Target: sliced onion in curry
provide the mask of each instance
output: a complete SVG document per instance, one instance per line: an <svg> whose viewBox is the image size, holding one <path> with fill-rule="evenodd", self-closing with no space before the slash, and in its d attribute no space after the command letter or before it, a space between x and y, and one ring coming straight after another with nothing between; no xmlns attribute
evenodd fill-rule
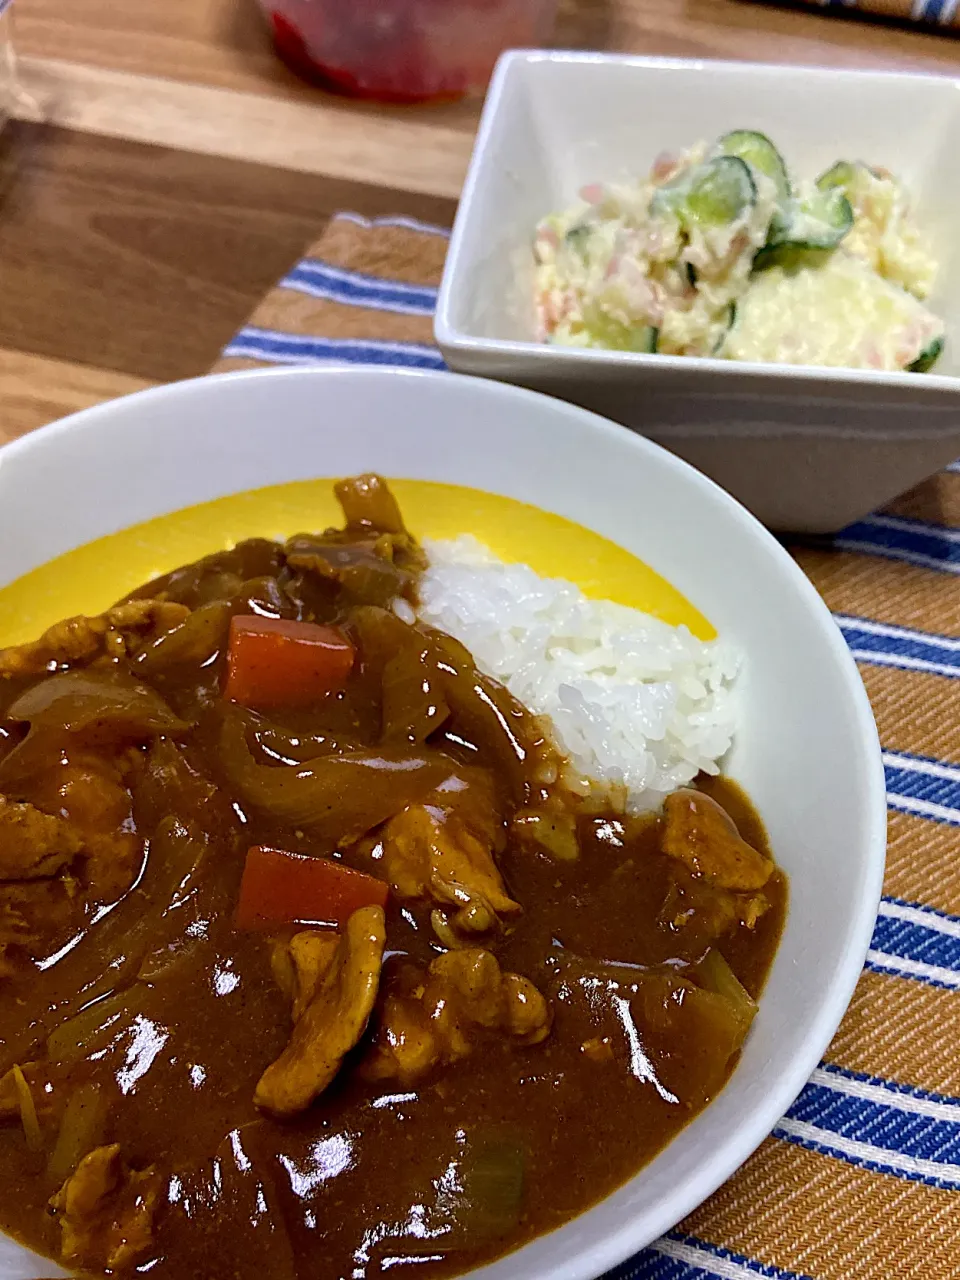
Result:
<svg viewBox="0 0 960 1280"><path fill-rule="evenodd" d="M27 721L34 727L56 727L75 733L101 730L118 733L133 739L146 739L161 733L176 734L187 729L190 725L176 715L158 693L126 672L110 669L87 669L58 673L40 681L18 697L7 710L8 718L15 721Z"/></svg>
<svg viewBox="0 0 960 1280"><path fill-rule="evenodd" d="M9 1018L5 1026L3 1064L23 1058L36 1040L59 1030L62 1045L83 1044L82 1035L70 1029L70 1020L114 991L121 991L133 982L147 952L161 940L175 937L182 929L182 920L167 920L168 913L186 898L197 882L209 844L203 833L170 816L162 821L153 836L140 881L122 901L91 925L57 963L46 964L31 979L31 1003L15 1018ZM68 958L72 981L71 994L51 1005L48 993L58 989L57 966ZM38 1018L35 1012L40 1005L46 1011Z"/></svg>
<svg viewBox="0 0 960 1280"><path fill-rule="evenodd" d="M334 486L334 493L343 510L347 526L363 529L369 528L391 533L404 533L405 528L402 516L396 500L386 483L378 476L371 472L339 481Z"/></svg>
<svg viewBox="0 0 960 1280"><path fill-rule="evenodd" d="M184 621L151 642L136 655L135 664L137 671L148 677L183 664L194 664L202 668L215 660L226 647L230 618L234 610L229 602L215 600L192 611Z"/></svg>
<svg viewBox="0 0 960 1280"><path fill-rule="evenodd" d="M318 731L310 732L294 730L273 722L255 711L246 711L236 708L231 713L247 723L247 740L254 755L255 763L268 765L285 764L299 764L328 755L357 754L364 750L364 744L358 740L339 733Z"/></svg>
<svg viewBox="0 0 960 1280"><path fill-rule="evenodd" d="M413 753L385 748L308 760L300 766L265 766L256 764L247 745L242 722L226 714L220 738L220 757L225 775L242 803L296 828L303 828L332 844L354 840L410 804L414 804L437 788L453 770L452 761L436 752Z"/></svg>
<svg viewBox="0 0 960 1280"><path fill-rule="evenodd" d="M85 1155L103 1142L109 1110L109 1103L104 1091L89 1081L79 1085L69 1093L61 1118L55 1142L48 1158L46 1172L52 1186L60 1186Z"/></svg>
<svg viewBox="0 0 960 1280"><path fill-rule="evenodd" d="M450 710L441 687L442 680L431 643L418 629L403 622L391 611L369 606L355 610L351 623L359 638L363 660L374 665L381 673L382 721L382 742L422 743L449 718Z"/></svg>

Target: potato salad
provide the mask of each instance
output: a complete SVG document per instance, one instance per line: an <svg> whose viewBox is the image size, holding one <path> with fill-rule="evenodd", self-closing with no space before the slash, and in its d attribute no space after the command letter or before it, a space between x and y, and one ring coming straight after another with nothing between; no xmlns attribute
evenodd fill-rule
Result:
<svg viewBox="0 0 960 1280"><path fill-rule="evenodd" d="M813 181L795 179L769 138L753 130L727 132L712 145L700 142L681 155L661 154L644 181L584 186L577 205L542 219L535 234L537 339L568 346L793 364L923 372L931 367L944 347L944 322L925 305L938 267L915 219L907 191L891 172L859 162L839 161Z"/></svg>

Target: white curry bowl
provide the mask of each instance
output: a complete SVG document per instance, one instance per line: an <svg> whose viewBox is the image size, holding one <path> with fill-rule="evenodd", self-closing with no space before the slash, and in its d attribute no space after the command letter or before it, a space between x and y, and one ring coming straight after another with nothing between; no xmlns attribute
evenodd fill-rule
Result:
<svg viewBox="0 0 960 1280"><path fill-rule="evenodd" d="M960 456L960 249L953 229L960 196L960 81L948 77L562 52L520 51L503 55L492 80L454 228L436 313L435 336L451 369L524 385L591 408L648 436L702 469L774 529L818 533L837 531ZM930 306L947 324L946 349L931 374L818 368L570 348L535 342L532 239L536 224L547 213L570 206L586 183L637 180L661 151L677 151L735 129L761 130L778 146L792 172L812 178L839 159L861 159L896 172L910 191L941 268Z"/></svg>
<svg viewBox="0 0 960 1280"><path fill-rule="evenodd" d="M501 384L443 373L310 369L248 372L196 380L147 391L82 412L0 449L0 585L79 545L146 519L224 495L287 481L376 470L385 475L467 485L537 505L586 526L647 561L688 597L745 656L738 687L742 723L725 767L755 802L792 888L785 931L744 1052L725 1090L661 1154L608 1198L566 1225L475 1273L487 1280L591 1280L658 1238L728 1178L775 1126L816 1066L842 1017L862 967L879 899L885 851L884 783L876 730L861 680L836 625L811 585L780 545L741 505L690 466L641 437L572 405ZM7 1242L0 1242L0 1280L49 1275L53 1270Z"/></svg>

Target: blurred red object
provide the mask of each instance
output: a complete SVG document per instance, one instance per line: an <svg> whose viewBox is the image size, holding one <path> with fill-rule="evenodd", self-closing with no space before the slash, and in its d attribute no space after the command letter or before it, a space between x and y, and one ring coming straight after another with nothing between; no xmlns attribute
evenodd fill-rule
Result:
<svg viewBox="0 0 960 1280"><path fill-rule="evenodd" d="M276 48L283 59L299 73L341 93L399 103L455 98L484 89L497 57L505 48L538 46L545 41L555 16L558 0L259 0L271 23Z"/></svg>

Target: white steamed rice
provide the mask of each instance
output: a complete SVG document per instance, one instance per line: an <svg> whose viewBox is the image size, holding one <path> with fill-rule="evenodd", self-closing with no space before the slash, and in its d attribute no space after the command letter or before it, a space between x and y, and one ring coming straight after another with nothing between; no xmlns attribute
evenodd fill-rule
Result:
<svg viewBox="0 0 960 1280"><path fill-rule="evenodd" d="M692 781L700 770L715 773L736 729L736 710L730 687L740 662L737 653L724 641L701 642L682 626L674 627L641 612L606 601L591 600L569 581L541 578L527 565L501 562L471 535L448 541L425 541L430 564L420 583L420 619L454 636L469 648L480 668L503 683L530 710L553 721L557 741L579 776L626 793L626 808L634 813L657 809L667 793Z"/></svg>

